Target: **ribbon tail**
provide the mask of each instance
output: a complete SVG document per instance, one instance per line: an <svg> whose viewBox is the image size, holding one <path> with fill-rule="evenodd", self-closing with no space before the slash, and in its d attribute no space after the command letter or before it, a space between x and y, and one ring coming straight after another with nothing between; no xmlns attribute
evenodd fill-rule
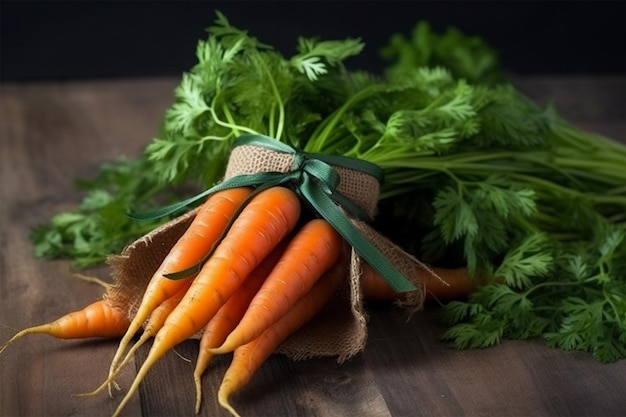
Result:
<svg viewBox="0 0 626 417"><path fill-rule="evenodd" d="M417 289L378 249L358 230L323 190L307 181L301 188L301 190L307 199L323 218L328 221L357 252L396 292L409 292Z"/></svg>
<svg viewBox="0 0 626 417"><path fill-rule="evenodd" d="M165 217L180 211L188 206L205 197L212 193L212 189L208 189L194 196L182 201L151 211L140 213L136 213L132 212L125 214L129 217L136 220L152 220Z"/></svg>
<svg viewBox="0 0 626 417"><path fill-rule="evenodd" d="M127 213L128 216L136 220L152 220L164 217L176 213L198 201L215 193L222 190L239 187L253 186L256 187L262 185L267 182L271 185L275 185L288 180L284 178L284 174L278 173L265 172L261 173L236 176L223 181L204 191L196 195L182 201L151 211L140 213Z"/></svg>

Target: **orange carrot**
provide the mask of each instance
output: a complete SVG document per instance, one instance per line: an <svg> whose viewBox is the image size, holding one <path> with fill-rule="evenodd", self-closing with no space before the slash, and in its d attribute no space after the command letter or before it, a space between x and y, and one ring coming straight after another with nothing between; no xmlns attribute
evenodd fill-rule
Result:
<svg viewBox="0 0 626 417"><path fill-rule="evenodd" d="M239 415L229 403L229 397L248 383L267 358L275 351L277 347L293 333L311 320L324 306L338 288L348 272L347 262L339 261L320 279L313 286L306 296L297 301L293 307L280 319L266 330L257 338L235 350L232 362L224 376L218 392L218 400L221 406L231 412L235 416Z"/></svg>
<svg viewBox="0 0 626 417"><path fill-rule="evenodd" d="M89 393L79 394L76 396L85 396L94 395L100 392L104 387L109 386L109 395L111 395L110 384L114 383L113 380L125 366L135 352L152 337L155 336L158 331L163 325L167 317L179 303L191 284L192 280L185 280L184 284L175 295L171 297L156 308L151 315L145 326L140 338L137 341L129 350L124 358L119 364L113 363L110 369L108 378L97 388Z"/></svg>
<svg viewBox="0 0 626 417"><path fill-rule="evenodd" d="M213 354L230 352L236 348L253 340L285 314L301 297L305 295L320 277L338 260L342 250L343 239L328 222L322 219L314 219L305 224L298 232L286 248L285 252L260 289L254 297L241 321L219 348L213 349Z"/></svg>
<svg viewBox="0 0 626 417"><path fill-rule="evenodd" d="M30 334L47 334L57 338L66 339L72 339L96 337L119 337L125 332L129 324L129 320L123 311L115 308L105 299L101 299L85 307L84 309L67 314L50 323L28 328L19 332L0 347L0 354L10 344L24 336Z"/></svg>
<svg viewBox="0 0 626 417"><path fill-rule="evenodd" d="M207 199L196 215L193 221L181 238L177 241L153 276L148 285L136 314L120 343L112 361L111 371L115 367L132 339L152 313L160 304L174 295L190 278L175 280L168 279L163 275L183 270L202 260L216 242L238 208L250 193L251 189L246 187L229 189L216 193Z"/></svg>
<svg viewBox="0 0 626 417"><path fill-rule="evenodd" d="M201 330L242 283L250 273L277 245L294 227L299 218L301 209L298 197L293 191L283 187L275 186L261 192L253 198L232 225L228 233L203 267L183 299L170 315L157 335L144 363L139 370L131 387L113 415L118 415L137 389L141 381L157 360L172 348Z"/></svg>
<svg viewBox="0 0 626 417"><path fill-rule="evenodd" d="M477 288L479 281L471 278L466 268L455 268L453 269L436 267L431 269L434 275L425 270L420 277L424 284L426 291L426 299L431 300L447 301L466 297ZM361 287L363 291L363 296L365 300L375 302L389 302L403 299L407 294L395 292L378 274L374 269L367 264L364 264L361 279Z"/></svg>
<svg viewBox="0 0 626 417"><path fill-rule="evenodd" d="M218 311L214 317L210 320L205 328L199 347L199 352L194 373L194 380L196 388L196 401L195 412L199 413L201 402L201 377L213 356L210 350L222 344L228 335L237 325L246 311L251 300L257 292L278 261L284 250L284 241L254 269L238 289Z"/></svg>

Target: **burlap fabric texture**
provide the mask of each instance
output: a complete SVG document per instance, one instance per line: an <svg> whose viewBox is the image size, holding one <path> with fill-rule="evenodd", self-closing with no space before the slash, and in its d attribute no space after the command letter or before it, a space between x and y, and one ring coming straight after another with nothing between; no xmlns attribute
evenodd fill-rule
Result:
<svg viewBox="0 0 626 417"><path fill-rule="evenodd" d="M345 285L340 289L313 321L302 328L281 345L278 351L293 359L303 359L320 356L331 356L342 362L363 350L367 337L367 315L360 287L360 278L363 261L355 250L351 248L349 267L346 271ZM197 208L172 220L130 244L118 255L111 255L108 260L115 282L106 295L115 305L127 312L130 319L134 316L148 283L174 244L182 235L194 219ZM420 278L420 273L432 273L426 266L362 221L351 218L352 223L395 265L398 270L414 284L417 290L410 293L402 305L410 313L420 310L424 299L424 288ZM246 174L262 172L290 172L295 156L255 146L242 145L234 148L230 155L224 179ZM379 191L379 184L377 179L361 171L334 166L341 179L336 190L354 202L371 217L375 215Z"/></svg>

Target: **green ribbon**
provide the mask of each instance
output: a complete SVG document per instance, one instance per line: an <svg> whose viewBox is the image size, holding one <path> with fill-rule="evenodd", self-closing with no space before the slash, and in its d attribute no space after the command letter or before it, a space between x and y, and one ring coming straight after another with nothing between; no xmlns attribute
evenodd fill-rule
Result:
<svg viewBox="0 0 626 417"><path fill-rule="evenodd" d="M284 143L263 135L247 134L236 139L232 147L251 145L294 156L292 167L290 172L262 172L233 176L198 194L181 202L146 213L128 214L133 218L141 220L149 220L166 216L177 212L190 205L219 191L231 188L251 186L256 188L247 201L259 192L273 186L288 185L341 235L372 268L397 292L414 291L415 287L354 225L345 213L364 221L371 220L366 212L348 198L339 193L336 189L339 184L340 178L333 165L360 171L372 176L381 182L383 178L383 172L378 166L359 159L330 155L309 153L298 151ZM172 278L178 278L198 270L201 264L177 273L170 274ZM245 201L240 210L246 205Z"/></svg>

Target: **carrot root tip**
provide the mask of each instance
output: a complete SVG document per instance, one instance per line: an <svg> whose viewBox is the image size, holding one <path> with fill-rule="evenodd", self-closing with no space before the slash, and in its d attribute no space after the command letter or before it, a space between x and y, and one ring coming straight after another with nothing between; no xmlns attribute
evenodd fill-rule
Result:
<svg viewBox="0 0 626 417"><path fill-rule="evenodd" d="M233 417L241 417L240 415L229 402L230 393L227 393L221 390L220 391L218 395L218 401L221 406L225 409L230 412Z"/></svg>
<svg viewBox="0 0 626 417"><path fill-rule="evenodd" d="M194 375L194 380L196 391L195 414L199 414L201 406L202 396L201 380L200 375Z"/></svg>
<svg viewBox="0 0 626 417"><path fill-rule="evenodd" d="M41 325L28 328L22 330L17 333L2 345L0 347L0 354L10 345L27 335L32 334L46 334L55 335L49 330L50 324L45 325Z"/></svg>

